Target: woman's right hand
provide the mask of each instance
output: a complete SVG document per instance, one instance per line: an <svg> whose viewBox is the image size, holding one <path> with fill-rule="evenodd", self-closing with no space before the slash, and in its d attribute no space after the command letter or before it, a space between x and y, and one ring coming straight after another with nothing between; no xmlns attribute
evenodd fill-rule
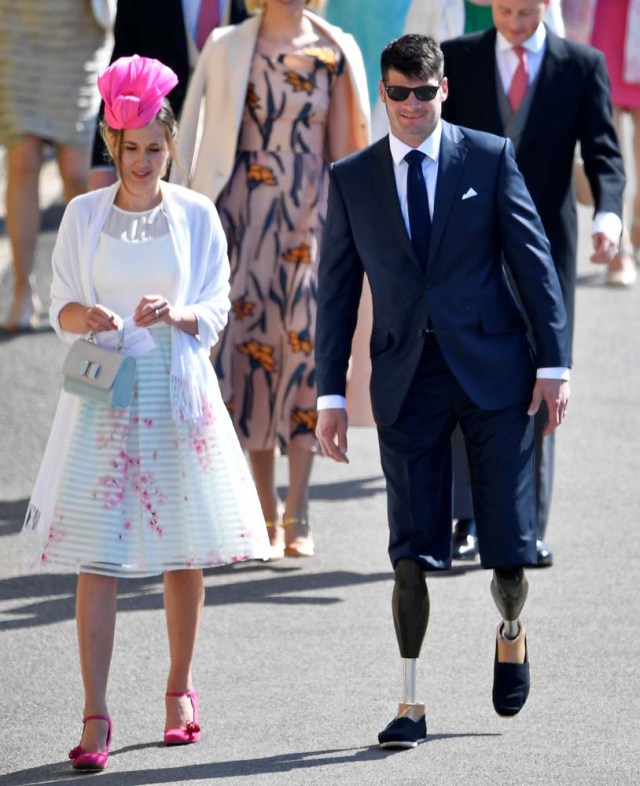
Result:
<svg viewBox="0 0 640 786"><path fill-rule="evenodd" d="M75 302L71 302L65 305L61 310L58 317L59 324L62 329L71 333L82 334L103 332L117 329L117 315L105 307L98 304L90 306Z"/></svg>
<svg viewBox="0 0 640 786"><path fill-rule="evenodd" d="M114 330L117 330L117 317L115 313L100 304L97 304L87 308L85 315L86 332L90 332L95 333Z"/></svg>

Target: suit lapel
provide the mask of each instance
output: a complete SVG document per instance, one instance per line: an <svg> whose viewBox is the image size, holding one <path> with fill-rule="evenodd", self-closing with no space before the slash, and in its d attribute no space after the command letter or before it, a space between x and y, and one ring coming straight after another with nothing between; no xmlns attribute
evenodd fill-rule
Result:
<svg viewBox="0 0 640 786"><path fill-rule="evenodd" d="M428 269L432 269L431 265L436 264L437 252L458 189L464 166L467 150L466 142L456 127L442 120L442 135L435 194L432 226L429 250Z"/></svg>
<svg viewBox="0 0 640 786"><path fill-rule="evenodd" d="M469 88L465 93L465 100L470 100L477 109L478 125L474 127L502 136L504 132L498 101L497 90L495 49L496 45L496 31L493 27L479 38L476 51L474 53L474 61L477 65L469 75Z"/></svg>
<svg viewBox="0 0 640 786"><path fill-rule="evenodd" d="M377 196L389 223L390 230L398 239L404 251L411 256L417 267L421 268L421 264L416 255L407 231L401 209L397 191L393 161L390 150L388 136L385 137L371 147L373 162L370 172L371 178L370 187Z"/></svg>

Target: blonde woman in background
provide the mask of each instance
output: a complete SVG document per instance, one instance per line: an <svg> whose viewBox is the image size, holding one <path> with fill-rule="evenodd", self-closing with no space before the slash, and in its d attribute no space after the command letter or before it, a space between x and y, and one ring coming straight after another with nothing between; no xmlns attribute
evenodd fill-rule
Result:
<svg viewBox="0 0 640 786"><path fill-rule="evenodd" d="M309 11L321 5L317 0L247 0L246 7L254 15L240 25L214 30L203 49L185 99L178 145L190 186L216 201L228 241L231 266L231 317L216 352L215 369L241 443L249 455L275 559L284 556L313 556L314 544L308 518L308 492L313 456L317 449L314 344L316 304L316 263L326 209L328 164L366 145L369 138L369 109L362 55L353 38ZM275 481L275 459L278 451L288 454L289 486L284 505L279 501Z"/></svg>

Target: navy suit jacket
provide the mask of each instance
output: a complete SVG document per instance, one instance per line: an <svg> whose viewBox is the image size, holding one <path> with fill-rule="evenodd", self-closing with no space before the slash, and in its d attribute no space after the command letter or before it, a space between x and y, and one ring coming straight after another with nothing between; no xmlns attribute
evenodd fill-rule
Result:
<svg viewBox="0 0 640 786"><path fill-rule="evenodd" d="M445 360L468 396L481 408L498 409L529 401L537 367L569 366L569 345L566 315L557 278L542 225L514 159L511 142L503 138L454 126L444 121L427 270L423 272L410 241L400 209L388 137L332 166L327 217L320 262L316 343L317 394L345 394L347 369L364 272L368 275L373 301L373 327L370 345L372 364L371 393L374 416L378 425L391 425L397 418L421 357L426 329L432 325ZM535 352L528 338L525 320L503 273L503 255L519 288L535 341Z"/></svg>
<svg viewBox="0 0 640 786"><path fill-rule="evenodd" d="M597 211L611 212L621 216L625 180L623 164L612 119L610 86L603 55L595 49L560 38L547 29L547 42L525 128L515 157L539 214L549 241L571 326L573 322L576 273L577 222L575 200L571 179L576 143L579 142ZM449 87L448 100L443 104L442 116L450 122L500 135L504 133L498 104L495 55L496 29L453 39L442 44Z"/></svg>

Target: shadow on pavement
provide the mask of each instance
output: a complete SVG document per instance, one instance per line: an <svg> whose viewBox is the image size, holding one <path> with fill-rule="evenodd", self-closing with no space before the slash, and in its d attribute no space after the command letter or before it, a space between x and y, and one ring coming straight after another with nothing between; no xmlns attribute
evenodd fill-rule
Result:
<svg viewBox="0 0 640 786"><path fill-rule="evenodd" d="M312 768L380 760L400 753L383 750L377 746L298 752L258 758L202 764L129 771L103 772L99 778L101 786L135 786L213 780L220 778L255 776L284 773ZM42 766L9 774L2 779L3 786L32 786L43 783L55 783L61 786L77 785L79 773L72 774L69 762ZM430 736L425 744L441 740L469 737L488 737L503 736L498 733L448 733ZM111 756L115 757L122 753L143 748L156 747L154 743L132 746L112 751Z"/></svg>
<svg viewBox="0 0 640 786"><path fill-rule="evenodd" d="M324 605L339 603L345 599L341 596L309 595L308 593L321 592L377 582L391 582L393 574L389 571L367 574L345 571L332 571L321 573L305 573L301 568L267 563L247 563L205 571L206 591L205 606L221 606L235 604ZM0 621L0 631L52 624L73 618L76 576L72 574L36 574L14 577L0 581L0 601L5 602L4 619ZM145 579L131 579L121 582L117 608L121 613L163 609L162 579L158 576ZM259 572L273 574L268 577L228 583L212 584L210 579L217 574L244 574ZM436 576L440 579L462 575L469 571L481 570L479 563L455 567L448 571L430 574L430 579ZM6 608L6 601L26 599L30 602Z"/></svg>
<svg viewBox="0 0 640 786"><path fill-rule="evenodd" d="M22 499L13 501L0 501L0 537L4 536L17 534L21 529L26 513L28 503L29 499Z"/></svg>
<svg viewBox="0 0 640 786"><path fill-rule="evenodd" d="M351 481L320 484L311 484L309 492L309 499L314 500L340 501L367 498L386 493L385 481L382 475L361 478ZM284 498L287 489L279 489L280 495Z"/></svg>
<svg viewBox="0 0 640 786"><path fill-rule="evenodd" d="M267 578L212 585L210 580L214 570L205 571L207 586L205 601L206 606L253 603L264 603L288 605L324 605L342 602L343 597L305 594L382 581L390 581L391 573L360 574L344 571L320 573L303 573L300 568L276 568L266 562L264 565L250 567L251 573L257 569L275 574ZM0 581L0 599L5 606L0 624L0 631L52 624L73 618L76 576L71 574L50 574L44 573L8 578ZM148 579L132 579L120 583L120 595L118 599L118 609L121 613L163 609L162 579L158 576ZM29 598L29 602L7 608L7 601ZM243 573L235 567L234 573ZM223 569L218 573L228 572Z"/></svg>

